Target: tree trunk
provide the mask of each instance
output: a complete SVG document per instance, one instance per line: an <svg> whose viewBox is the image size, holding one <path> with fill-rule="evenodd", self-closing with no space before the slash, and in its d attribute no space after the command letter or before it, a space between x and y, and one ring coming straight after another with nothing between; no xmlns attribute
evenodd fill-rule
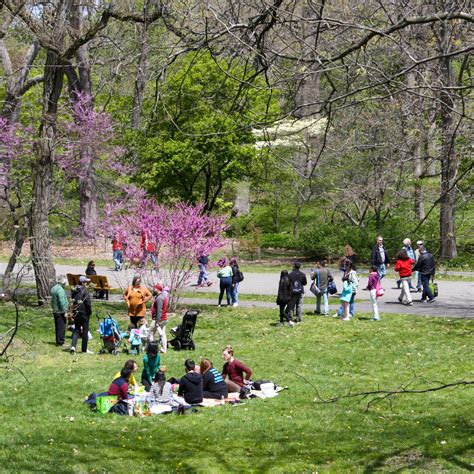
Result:
<svg viewBox="0 0 474 474"><path fill-rule="evenodd" d="M11 280L11 276L15 267L18 258L21 254L22 248L25 241L26 236L23 227L17 226L15 233L15 242L14 249L10 257L4 273L2 283L3 291L8 297L11 295L10 284Z"/></svg>
<svg viewBox="0 0 474 474"><path fill-rule="evenodd" d="M88 168L84 178L80 178L79 186L80 200L80 221L82 234L91 237L95 235L95 231L97 227L98 217L97 194L97 190L94 166L94 159L90 157ZM81 152L88 152L85 150Z"/></svg>
<svg viewBox="0 0 474 474"><path fill-rule="evenodd" d="M140 50L137 67L136 75L135 88L133 102L132 120L131 125L133 129L138 129L140 126L144 94L146 83L146 78L148 67L148 56L149 52L148 33L149 24L147 20L148 15L149 1L145 1L143 12L144 18L145 20L141 26L140 39Z"/></svg>
<svg viewBox="0 0 474 474"><path fill-rule="evenodd" d="M456 190L455 183L459 162L455 149L456 128L454 124L453 114L455 113L455 102L449 91L449 87L454 85L453 73L450 58L446 57L440 60L440 76L443 86L440 95L440 116L441 138L440 163L441 163L440 208L440 257L443 259L451 259L457 257L457 249L455 235L455 224Z"/></svg>
<svg viewBox="0 0 474 474"><path fill-rule="evenodd" d="M39 133L36 162L34 168L33 199L30 222L30 237L31 257L35 275L38 303L43 305L49 296L49 291L55 280L55 273L49 231L49 215L53 182L53 168L56 144L56 133L57 109L63 83L63 67L56 53L48 51L45 65L43 101L43 109Z"/></svg>

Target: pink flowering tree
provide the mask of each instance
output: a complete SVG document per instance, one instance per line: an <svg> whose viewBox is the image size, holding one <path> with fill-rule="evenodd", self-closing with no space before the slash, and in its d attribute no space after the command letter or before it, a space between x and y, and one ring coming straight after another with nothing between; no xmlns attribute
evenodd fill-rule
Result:
<svg viewBox="0 0 474 474"><path fill-rule="evenodd" d="M159 262L158 266L150 270L149 267L137 268L137 272L141 272L147 285L151 286L160 281L170 288L170 303L172 310L176 308L182 288L190 282L191 274L197 263L198 258L202 255L208 255L223 245L223 233L226 227L225 218L221 216L213 216L203 213L203 205L196 206L180 203L170 207L166 207L149 198L144 197L141 191L131 189L127 199L119 202L109 203L106 207L102 227L103 232L111 237L116 235L120 241L126 244L124 255L126 263L131 264L140 262L144 252L140 245L142 232L146 232L148 239L154 243Z"/></svg>

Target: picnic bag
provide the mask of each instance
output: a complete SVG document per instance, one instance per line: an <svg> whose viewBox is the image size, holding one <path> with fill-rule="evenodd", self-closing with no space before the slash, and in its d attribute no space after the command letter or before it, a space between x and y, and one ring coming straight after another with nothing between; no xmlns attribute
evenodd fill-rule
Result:
<svg viewBox="0 0 474 474"><path fill-rule="evenodd" d="M96 398L96 408L98 413L102 415L108 413L111 408L117 403L117 396L113 395L115 396L100 396Z"/></svg>

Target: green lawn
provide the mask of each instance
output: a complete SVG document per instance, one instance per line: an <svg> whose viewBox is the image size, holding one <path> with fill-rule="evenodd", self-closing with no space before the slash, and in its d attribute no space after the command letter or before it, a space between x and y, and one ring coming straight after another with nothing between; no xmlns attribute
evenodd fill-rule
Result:
<svg viewBox="0 0 474 474"><path fill-rule="evenodd" d="M389 402L382 401L366 412L367 401L344 400L334 404L317 403L315 387L322 397L380 388L397 388L416 377L416 387L428 387L438 381L473 380L473 321L383 314L380 324L362 319L345 324L334 319L306 315L304 324L294 328L275 327L276 310L262 309L202 307L195 334L196 349L195 353L171 351L162 358L170 376L181 376L184 358L208 357L221 368L221 350L227 344L233 344L237 356L253 369L255 379L270 379L290 388L268 401L250 400L241 405L201 409L198 413L182 416L170 415L141 418L99 416L89 410L81 401L91 392L105 389L128 355L70 355L55 348L53 322L47 311L29 309L21 315L23 321L36 316L45 316L21 327L11 358L0 363L4 371L0 388L0 464L2 472L190 472L195 473L245 472L368 472L373 470L402 471L418 470L422 472L472 470L474 466L473 435L473 389L469 387L416 395L403 395ZM4 331L13 315L11 307L4 305L0 310L0 333ZM117 305L103 303L94 305L102 314L111 310L124 322ZM96 336L90 346L98 351L99 341ZM177 315L167 326L172 327L181 318ZM20 366L28 382L17 370Z"/></svg>

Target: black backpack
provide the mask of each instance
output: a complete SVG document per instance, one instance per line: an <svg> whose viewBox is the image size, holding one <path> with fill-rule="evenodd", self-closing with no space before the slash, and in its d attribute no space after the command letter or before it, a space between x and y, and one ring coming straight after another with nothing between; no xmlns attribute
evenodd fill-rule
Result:
<svg viewBox="0 0 474 474"><path fill-rule="evenodd" d="M237 270L236 277L237 282L242 282L244 280L244 276L242 272L239 270Z"/></svg>
<svg viewBox="0 0 474 474"><path fill-rule="evenodd" d="M303 292L303 286L301 282L297 279L293 281L292 288L292 293L296 295L298 294L302 294Z"/></svg>
<svg viewBox="0 0 474 474"><path fill-rule="evenodd" d="M76 287L73 291L71 296L72 298L72 310L74 314L79 313L84 311L84 299L86 295L85 294L85 288L81 286L76 286Z"/></svg>

